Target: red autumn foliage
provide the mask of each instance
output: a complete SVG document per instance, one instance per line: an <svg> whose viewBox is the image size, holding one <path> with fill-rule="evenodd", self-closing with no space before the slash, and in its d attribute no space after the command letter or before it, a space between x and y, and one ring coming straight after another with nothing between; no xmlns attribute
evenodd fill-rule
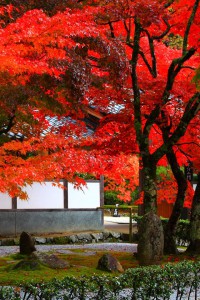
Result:
<svg viewBox="0 0 200 300"><path fill-rule="evenodd" d="M169 128L169 138L174 137L181 120L187 111L199 101L198 86L198 75L193 79L199 66L199 1L182 0L169 2L164 0L108 1L70 1L66 10L60 2L53 6L38 5L36 1L28 1L16 8L11 0L9 5L2 5L0 11L2 18L0 33L0 77L1 113L0 117L1 149L1 191L8 190L12 196L18 192L17 186L36 181L65 178L72 181L77 180L77 173L92 173L97 176L103 174L110 179L110 186L119 188L124 199L128 199L127 192L138 185L138 169L133 157L141 153L140 137L147 136L143 139L151 156L158 152L163 144L161 128ZM176 139L173 147L181 164L185 163L189 156L199 170L198 146L199 115L198 110L183 135ZM85 137L87 129L83 121L87 114L85 107L92 107L103 114L98 129L93 137ZM169 191L167 199L171 202L176 189L175 184L169 184L163 179L167 189L161 184L163 191ZM138 85L140 103L137 111L134 106L137 98L133 91L135 83ZM24 141L11 141L7 133L11 133L16 137L20 133ZM136 22L140 23L140 38L136 41ZM196 4L197 7L194 18L188 28L188 22ZM156 118L150 119L157 106L160 112ZM137 82L133 80L133 63L137 74ZM167 164L161 155L159 164ZM134 58L138 42L138 59ZM196 96L191 106L187 106L195 94ZM56 117L55 124L50 123ZM170 70L174 77L169 77ZM176 41L177 36L181 47ZM173 84L169 81L173 79Z"/></svg>

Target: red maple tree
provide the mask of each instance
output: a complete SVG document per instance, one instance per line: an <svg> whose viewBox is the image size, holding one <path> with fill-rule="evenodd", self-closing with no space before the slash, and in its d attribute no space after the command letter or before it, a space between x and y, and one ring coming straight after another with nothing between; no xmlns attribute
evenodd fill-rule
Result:
<svg viewBox="0 0 200 300"><path fill-rule="evenodd" d="M11 131L24 133L29 150L18 150L22 154L30 152L30 146L33 153L42 154L43 160L39 162L36 154L20 163L24 164L37 165L37 170L46 176L45 170L49 170L52 177L74 177L73 173L91 171L97 174L102 172L117 179L118 174L108 173L111 165L116 166L122 155L139 154L144 181L143 186L145 211L155 211L157 198L156 177L156 167L160 160L169 153L173 155L181 139L187 138L191 122L198 119L200 96L198 91L199 43L199 0L164 1L152 0L147 2L142 0L133 1L81 1L73 7L61 12L47 15L41 10L35 9L27 11L9 23L4 19L0 33L1 89L3 94L7 93L12 100L8 107L6 101L2 101L3 118L7 123L2 122L2 136ZM95 138L82 138L86 129L82 121L86 114L85 109L89 106L106 114L101 120L101 124L96 133ZM41 135L44 129L48 131L50 125L45 116L58 116L61 126L53 126L48 134ZM2 8L1 13L11 19L16 9L11 6ZM15 142L3 143L4 161L8 152L7 147L18 147ZM65 156L66 150L73 158L73 166ZM12 95L19 92L21 96L14 99ZM7 88L10 80L12 89ZM84 168L78 157L84 161ZM41 120L45 120L41 127Z"/></svg>

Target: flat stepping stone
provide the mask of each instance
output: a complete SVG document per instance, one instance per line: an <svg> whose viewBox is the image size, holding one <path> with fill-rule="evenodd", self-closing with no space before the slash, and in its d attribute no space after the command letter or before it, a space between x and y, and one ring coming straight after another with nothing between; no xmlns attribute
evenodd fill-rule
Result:
<svg viewBox="0 0 200 300"><path fill-rule="evenodd" d="M36 251L31 254L31 259L34 260L38 261L42 264L48 267L55 269L64 269L70 267L69 263L65 260L61 259L54 254L49 254L37 251Z"/></svg>
<svg viewBox="0 0 200 300"><path fill-rule="evenodd" d="M19 262L11 269L16 270L26 270L26 271L30 270L32 271L39 270L41 267L40 263L38 261L28 260L23 260Z"/></svg>

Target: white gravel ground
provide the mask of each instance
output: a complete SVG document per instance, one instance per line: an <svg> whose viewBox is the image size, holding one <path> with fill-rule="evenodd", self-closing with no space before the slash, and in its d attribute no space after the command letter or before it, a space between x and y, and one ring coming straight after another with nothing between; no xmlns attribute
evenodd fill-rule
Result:
<svg viewBox="0 0 200 300"><path fill-rule="evenodd" d="M95 250L116 251L127 252L132 253L137 252L137 244L125 243L93 243L91 244L71 245L37 245L35 246L37 250L42 252L57 251L62 250L62 253L64 250L81 249L91 249ZM19 246L0 246L0 257L4 256L17 253L19 252Z"/></svg>

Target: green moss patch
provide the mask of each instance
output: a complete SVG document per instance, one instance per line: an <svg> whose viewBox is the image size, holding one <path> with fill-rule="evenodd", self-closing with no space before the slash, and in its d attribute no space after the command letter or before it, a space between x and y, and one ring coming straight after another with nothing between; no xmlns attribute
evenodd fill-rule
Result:
<svg viewBox="0 0 200 300"><path fill-rule="evenodd" d="M19 254L12 255L5 257L0 258L0 281L2 285L16 285L20 283L31 282L31 281L38 282L42 281L46 282L51 280L54 278L61 279L67 276L73 276L78 277L83 276L102 275L106 273L97 269L98 261L103 254L108 253L112 254L121 264L125 271L128 269L138 267L138 262L135 256L131 253L124 252L106 251L100 251L96 250L94 251L83 249L78 249L72 250L70 249L69 253L64 253L54 252L58 257L68 262L70 266L64 269L53 269L43 265L39 265L41 266L35 270L27 267L25 270L22 268L15 269L15 266L25 259L25 257ZM199 257L190 257L184 254L180 254L175 256L176 255L165 256L161 264L165 264L169 262L173 262L176 263L187 259L190 260L199 260Z"/></svg>

